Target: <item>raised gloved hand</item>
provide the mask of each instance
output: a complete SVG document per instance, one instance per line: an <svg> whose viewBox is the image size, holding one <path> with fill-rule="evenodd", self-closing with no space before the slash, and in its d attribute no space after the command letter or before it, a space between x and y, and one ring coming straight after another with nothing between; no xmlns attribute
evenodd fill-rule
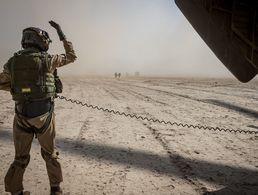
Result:
<svg viewBox="0 0 258 195"><path fill-rule="evenodd" d="M54 28L55 28L58 34L60 40L62 41L66 39L65 35L64 34L61 29L60 25L55 22L51 20L50 22L49 20L50 25Z"/></svg>

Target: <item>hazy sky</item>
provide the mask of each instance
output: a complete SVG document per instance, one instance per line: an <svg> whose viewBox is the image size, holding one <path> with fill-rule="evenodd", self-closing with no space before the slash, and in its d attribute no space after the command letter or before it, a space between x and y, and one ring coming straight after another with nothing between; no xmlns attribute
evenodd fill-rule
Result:
<svg viewBox="0 0 258 195"><path fill-rule="evenodd" d="M61 26L68 39L73 42L78 59L74 64L63 68L62 74L113 74L114 72L131 73L138 71L142 74L148 75L181 76L232 76L229 72L210 50L201 39L184 17L176 6L173 0L73 0L40 0L1 0L0 13L1 34L0 37L0 64L4 64L13 53L20 49L21 33L24 28L31 26L39 27L49 32L53 42L50 47L49 53L63 53L63 49L54 29L49 26L48 21L52 19L58 22Z"/></svg>

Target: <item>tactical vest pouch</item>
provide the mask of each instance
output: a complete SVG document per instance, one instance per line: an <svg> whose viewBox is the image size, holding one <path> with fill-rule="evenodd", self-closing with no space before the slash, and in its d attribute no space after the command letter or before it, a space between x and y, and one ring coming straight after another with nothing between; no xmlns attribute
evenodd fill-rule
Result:
<svg viewBox="0 0 258 195"><path fill-rule="evenodd" d="M57 74L57 68L54 72L55 81L56 93L62 93L63 91L63 86L62 82Z"/></svg>

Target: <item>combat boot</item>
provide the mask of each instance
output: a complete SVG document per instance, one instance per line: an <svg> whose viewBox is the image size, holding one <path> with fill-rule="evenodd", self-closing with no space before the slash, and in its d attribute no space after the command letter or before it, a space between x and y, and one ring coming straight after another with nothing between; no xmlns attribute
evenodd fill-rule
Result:
<svg viewBox="0 0 258 195"><path fill-rule="evenodd" d="M58 186L54 186L56 187L51 187L51 190L50 195L62 195L63 193L62 194L62 189Z"/></svg>

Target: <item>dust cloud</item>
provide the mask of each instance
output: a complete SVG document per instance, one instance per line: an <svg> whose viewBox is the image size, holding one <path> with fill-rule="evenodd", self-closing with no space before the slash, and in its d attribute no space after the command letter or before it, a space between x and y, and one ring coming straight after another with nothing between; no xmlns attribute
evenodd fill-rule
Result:
<svg viewBox="0 0 258 195"><path fill-rule="evenodd" d="M54 1L24 0L19 1L11 0L2 0L0 10L0 22L1 26L0 47L0 69L12 54L21 48L20 43L22 30L27 27L32 26L40 27L48 31L53 41L51 46L49 52L54 54L63 52L62 44L59 41L55 31L48 25L48 21L52 19L57 21L61 26L68 39L72 41L78 57L78 59L73 65L62 68L62 74L68 75L101 74L105 74L112 75L117 72L132 74L138 71L141 75L152 76L190 76L213 77L227 77L231 76L229 72L210 50L201 39L181 13L172 0L108 0L79 0L75 1L61 0Z"/></svg>

